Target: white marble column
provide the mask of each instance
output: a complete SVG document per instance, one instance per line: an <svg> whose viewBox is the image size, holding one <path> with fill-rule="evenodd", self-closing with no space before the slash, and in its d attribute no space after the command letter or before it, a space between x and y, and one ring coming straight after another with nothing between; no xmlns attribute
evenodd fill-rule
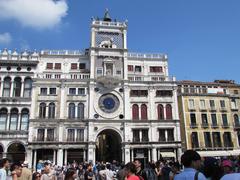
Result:
<svg viewBox="0 0 240 180"><path fill-rule="evenodd" d="M179 120L179 114L178 105L177 101L178 103L177 94L177 87L175 87L175 89L173 91L173 103L174 101L172 110L173 118L173 119L178 120Z"/></svg>
<svg viewBox="0 0 240 180"><path fill-rule="evenodd" d="M87 161L86 160L86 151L87 150L83 149L83 162Z"/></svg>
<svg viewBox="0 0 240 180"><path fill-rule="evenodd" d="M140 142L144 141L142 139L142 130L139 130L139 134Z"/></svg>
<svg viewBox="0 0 240 180"><path fill-rule="evenodd" d="M89 94L88 99L89 97L88 101L89 99L88 104L88 113L89 119L94 119L94 116L95 112L93 106L94 108L94 101L95 103L94 96L94 85L91 81L90 83L91 83L89 86ZM91 74L93 74L92 72Z"/></svg>
<svg viewBox="0 0 240 180"><path fill-rule="evenodd" d="M21 122L21 113L18 113L18 117L17 126L17 130L20 130Z"/></svg>
<svg viewBox="0 0 240 180"><path fill-rule="evenodd" d="M47 141L47 129L44 129L44 141Z"/></svg>
<svg viewBox="0 0 240 180"><path fill-rule="evenodd" d="M125 147L124 151L125 149L125 164L131 161L130 156L130 149Z"/></svg>
<svg viewBox="0 0 240 180"><path fill-rule="evenodd" d="M75 118L78 118L78 104L76 102L75 107Z"/></svg>
<svg viewBox="0 0 240 180"><path fill-rule="evenodd" d="M55 166L56 162L56 151L57 150L53 149L53 163Z"/></svg>
<svg viewBox="0 0 240 180"><path fill-rule="evenodd" d="M167 142L168 140L168 133L166 129L165 131L165 136Z"/></svg>
<svg viewBox="0 0 240 180"><path fill-rule="evenodd" d="M151 149L148 149L148 161L151 161Z"/></svg>
<svg viewBox="0 0 240 180"><path fill-rule="evenodd" d="M181 160L182 150L180 147L177 149L177 157L178 155L177 159L180 163Z"/></svg>
<svg viewBox="0 0 240 180"><path fill-rule="evenodd" d="M4 83L3 79L1 82L0 80L0 85L1 83L0 88L0 96L3 96L3 91Z"/></svg>
<svg viewBox="0 0 240 180"><path fill-rule="evenodd" d="M88 162L90 162L95 163L95 145L89 145L88 150Z"/></svg>
<svg viewBox="0 0 240 180"><path fill-rule="evenodd" d="M63 131L65 130L62 124L61 122L59 125L58 139L59 142L66 141L67 139L67 135L63 136L66 132ZM66 139L64 139L65 136Z"/></svg>
<svg viewBox="0 0 240 180"><path fill-rule="evenodd" d="M66 117L65 114L67 111L66 110L67 108L65 107L67 107L65 102L66 100L65 86L62 81L60 92L61 96L60 97L61 101L60 99L60 119L64 119Z"/></svg>
<svg viewBox="0 0 240 180"><path fill-rule="evenodd" d="M134 161L134 149L131 149L131 160L129 161Z"/></svg>
<svg viewBox="0 0 240 180"><path fill-rule="evenodd" d="M156 115L157 113L156 114L155 101L155 91L152 87L150 88L149 88L148 103L149 101L147 113L149 121L150 120L157 119Z"/></svg>
<svg viewBox="0 0 240 180"><path fill-rule="evenodd" d="M58 149L57 156L57 165L59 166L63 166L63 149Z"/></svg>
<svg viewBox="0 0 240 180"><path fill-rule="evenodd" d="M95 55L95 50L90 50L90 54L91 52L90 57L90 79L94 79L95 77L94 78L95 74L95 58L94 53Z"/></svg>
<svg viewBox="0 0 240 180"><path fill-rule="evenodd" d="M28 162L28 168L30 168L31 170L32 166L32 158L33 154L31 149L27 149L26 154L25 160L29 161Z"/></svg>
<svg viewBox="0 0 240 180"><path fill-rule="evenodd" d="M68 151L69 150L65 149L64 162L65 165L67 165L67 157Z"/></svg>
<svg viewBox="0 0 240 180"><path fill-rule="evenodd" d="M130 90L127 83L126 85L125 83L124 88L124 111L125 119L130 120L128 119L132 119L132 109L130 101Z"/></svg>
<svg viewBox="0 0 240 180"><path fill-rule="evenodd" d="M49 103L46 103L46 114L45 119L48 119L49 117Z"/></svg>
<svg viewBox="0 0 240 180"><path fill-rule="evenodd" d="M164 116L163 119L166 120L166 105L163 105L163 110L164 114L163 112Z"/></svg>
<svg viewBox="0 0 240 180"><path fill-rule="evenodd" d="M37 158L37 150L33 150L34 155L33 156L33 170L36 170Z"/></svg>
<svg viewBox="0 0 240 180"><path fill-rule="evenodd" d="M127 30L123 30L123 34L124 38L123 37L124 41L124 49L127 49ZM127 62L126 60L125 62Z"/></svg>
<svg viewBox="0 0 240 180"><path fill-rule="evenodd" d="M21 88L20 97L24 97L24 81L22 79L21 84Z"/></svg>
<svg viewBox="0 0 240 180"><path fill-rule="evenodd" d="M7 118L6 126L6 130L9 130L10 122L10 117L11 113L10 115L10 109L8 109Z"/></svg>
<svg viewBox="0 0 240 180"><path fill-rule="evenodd" d="M77 129L74 129L74 133L75 131L74 136L74 140L76 143L77 139Z"/></svg>
<svg viewBox="0 0 240 180"><path fill-rule="evenodd" d="M152 149L152 159L155 163L157 160L157 151L155 147L153 148Z"/></svg>
<svg viewBox="0 0 240 180"><path fill-rule="evenodd" d="M14 84L14 80L12 80L11 83L10 93L10 97L13 97Z"/></svg>

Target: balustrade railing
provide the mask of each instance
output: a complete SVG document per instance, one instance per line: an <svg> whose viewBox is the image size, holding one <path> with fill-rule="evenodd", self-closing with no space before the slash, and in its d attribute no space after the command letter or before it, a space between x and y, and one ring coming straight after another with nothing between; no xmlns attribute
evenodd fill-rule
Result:
<svg viewBox="0 0 240 180"><path fill-rule="evenodd" d="M41 55L85 55L85 52L80 50L42 50L41 53Z"/></svg>
<svg viewBox="0 0 240 180"><path fill-rule="evenodd" d="M176 81L176 78L175 77L165 76L149 75L134 75L128 74L128 80L131 81L160 81L164 82L167 81Z"/></svg>
<svg viewBox="0 0 240 180"><path fill-rule="evenodd" d="M116 27L125 27L128 25L124 22L113 22L115 21L111 22L103 21L94 20L92 23L92 25L99 25L103 26Z"/></svg>
<svg viewBox="0 0 240 180"><path fill-rule="evenodd" d="M130 53L132 52L128 53L128 58L138 58L143 59L141 58L150 59L167 59L167 55L154 53L153 54L143 53Z"/></svg>

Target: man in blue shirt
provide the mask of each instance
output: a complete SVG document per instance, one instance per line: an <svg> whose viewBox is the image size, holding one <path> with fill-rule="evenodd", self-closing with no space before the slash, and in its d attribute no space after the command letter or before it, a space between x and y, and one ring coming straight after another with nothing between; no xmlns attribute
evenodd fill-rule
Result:
<svg viewBox="0 0 240 180"><path fill-rule="evenodd" d="M188 150L184 152L184 153L181 157L181 161L184 166L184 171L179 174L175 176L174 180L196 180L194 179L201 180L206 180L206 177L200 172L198 172L198 168L199 170L201 166L201 158L199 154L196 151L192 150Z"/></svg>

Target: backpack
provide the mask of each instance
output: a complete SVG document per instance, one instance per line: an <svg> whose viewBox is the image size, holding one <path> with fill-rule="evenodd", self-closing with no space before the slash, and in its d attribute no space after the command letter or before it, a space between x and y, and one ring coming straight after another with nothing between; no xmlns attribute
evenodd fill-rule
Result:
<svg viewBox="0 0 240 180"><path fill-rule="evenodd" d="M199 171L197 171L194 176L194 180L198 180L198 177Z"/></svg>
<svg viewBox="0 0 240 180"><path fill-rule="evenodd" d="M143 179L147 178L145 179L149 180L157 180L157 175L156 175L154 170L149 168L145 168L147 169L144 169L143 173L144 177Z"/></svg>

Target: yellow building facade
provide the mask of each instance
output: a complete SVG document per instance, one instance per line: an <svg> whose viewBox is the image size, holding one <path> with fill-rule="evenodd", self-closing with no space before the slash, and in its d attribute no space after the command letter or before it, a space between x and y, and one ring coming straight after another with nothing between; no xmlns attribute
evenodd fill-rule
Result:
<svg viewBox="0 0 240 180"><path fill-rule="evenodd" d="M239 113L238 109L239 105L239 97L237 93L239 86L231 81L218 81L209 83L194 81L180 81L178 84L178 100L181 129L181 135L183 151L187 149L193 149L198 151L200 155L204 157L209 156L215 156L215 157L236 155L240 154L239 144L240 140L240 131L238 131L239 124Z"/></svg>

